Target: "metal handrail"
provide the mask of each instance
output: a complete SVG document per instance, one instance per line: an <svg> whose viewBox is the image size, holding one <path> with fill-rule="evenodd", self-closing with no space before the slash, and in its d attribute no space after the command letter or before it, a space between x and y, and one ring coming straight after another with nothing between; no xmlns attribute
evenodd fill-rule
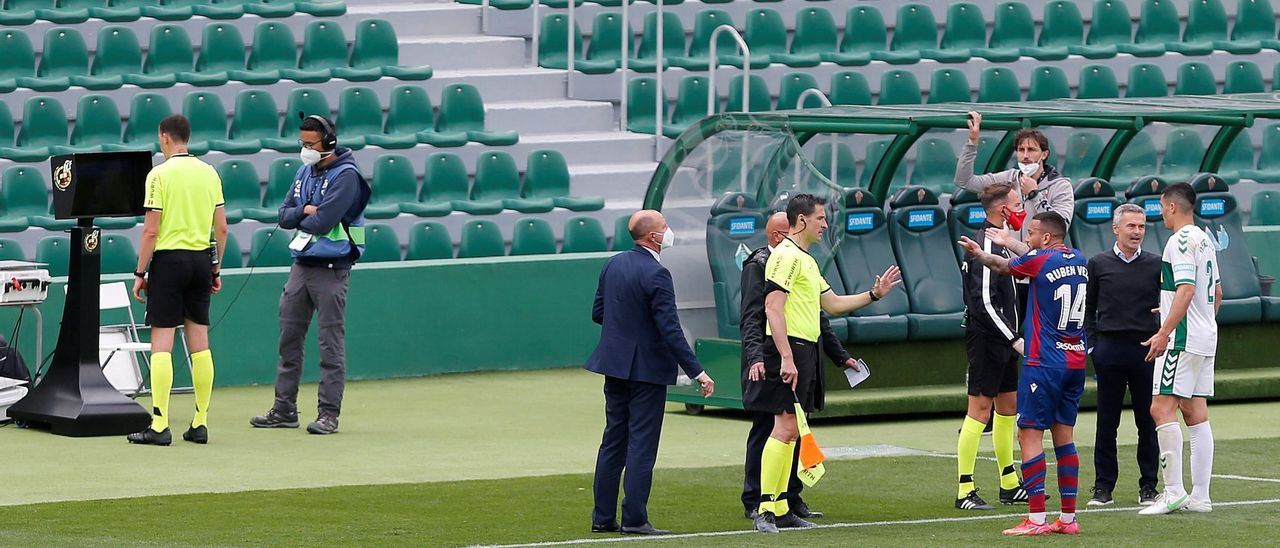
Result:
<svg viewBox="0 0 1280 548"><path fill-rule="evenodd" d="M723 32L729 32L742 52L743 56L743 84L742 95L743 99L742 112L746 113L750 112L749 100L750 96L750 51L745 41L736 28L726 24L721 25L714 29L710 36L708 70L708 117L715 115L715 110L718 103L718 97L716 91L716 72L718 61L716 53L716 44L718 36ZM742 149L739 155L740 159L740 190L744 191L747 187L747 140L745 135L741 143ZM708 168L712 159L708 155ZM709 177L712 170L708 169Z"/></svg>
<svg viewBox="0 0 1280 548"><path fill-rule="evenodd" d="M820 102L823 107L831 107L832 103L823 91L817 88L809 88L802 91L798 97L795 108L798 110L802 109L805 102L809 97L816 97ZM830 178L832 183L839 184L836 180L838 171L837 134L833 133L831 137L831 159ZM797 169L796 174L797 182L799 177L799 169Z"/></svg>
<svg viewBox="0 0 1280 548"><path fill-rule="evenodd" d="M665 89L662 84L666 66L664 54L664 0L657 0L656 7L656 45L655 60L657 64L655 70L656 75L655 114L654 161L660 161L662 157L661 142L662 144L665 104Z"/></svg>
<svg viewBox="0 0 1280 548"><path fill-rule="evenodd" d="M567 97L572 99L574 95L574 86L575 56L577 28L576 26L575 11L576 0L568 0L568 29L566 33L567 69L566 77L567 83Z"/></svg>
<svg viewBox="0 0 1280 548"><path fill-rule="evenodd" d="M538 15L540 0L533 0L531 9L533 25L532 32L532 65L536 67L540 66L539 53L540 29L540 20Z"/></svg>
<svg viewBox="0 0 1280 548"><path fill-rule="evenodd" d="M628 86L629 80L628 67L630 43L633 38L629 22L629 8L631 1L623 0L622 7L621 57L620 72L621 87L620 114L620 131L626 131L628 110Z"/></svg>

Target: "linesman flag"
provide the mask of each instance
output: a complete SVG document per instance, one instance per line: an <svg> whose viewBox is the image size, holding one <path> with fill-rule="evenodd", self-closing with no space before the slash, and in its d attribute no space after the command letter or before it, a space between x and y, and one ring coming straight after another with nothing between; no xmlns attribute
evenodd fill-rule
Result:
<svg viewBox="0 0 1280 548"><path fill-rule="evenodd" d="M821 479L825 473L825 468L823 464L825 456L816 441L808 425L804 410L798 401L795 406L797 424L798 428L800 449L799 454L799 466L797 466L797 475L804 485L811 487Z"/></svg>

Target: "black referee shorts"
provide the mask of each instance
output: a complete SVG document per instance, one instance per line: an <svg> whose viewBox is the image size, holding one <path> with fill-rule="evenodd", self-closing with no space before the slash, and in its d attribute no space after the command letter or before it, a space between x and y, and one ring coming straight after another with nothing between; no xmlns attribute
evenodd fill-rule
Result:
<svg viewBox="0 0 1280 548"><path fill-rule="evenodd" d="M816 343L788 336L789 343L798 374L797 385L793 394L790 384L782 382L780 374L781 358L772 337L767 336L764 341L763 360L765 371L765 379L761 381L748 381L743 396L744 408L751 411L773 414L785 413L794 414L795 410L794 404L797 398L806 412L813 412L820 362L820 355Z"/></svg>
<svg viewBox="0 0 1280 548"><path fill-rule="evenodd" d="M209 250L196 251L182 250L159 250L154 253L150 268L148 281L146 322L153 327L176 327L188 320L200 325L209 325L209 311L212 289L212 260Z"/></svg>
<svg viewBox="0 0 1280 548"><path fill-rule="evenodd" d="M1001 393L1016 392L1018 388L1018 376L1019 354L1004 340L970 329L965 336L968 359L967 380L968 395L994 397Z"/></svg>

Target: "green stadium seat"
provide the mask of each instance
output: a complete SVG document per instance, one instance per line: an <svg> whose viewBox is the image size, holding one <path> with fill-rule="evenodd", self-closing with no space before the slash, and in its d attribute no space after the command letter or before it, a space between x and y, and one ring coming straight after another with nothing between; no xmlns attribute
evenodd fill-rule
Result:
<svg viewBox="0 0 1280 548"><path fill-rule="evenodd" d="M275 138L279 133L278 112L275 101L267 91L259 89L246 89L239 92L236 97L235 107L229 132L226 139L214 140L209 142L210 149L235 154L242 154L261 150L263 140Z"/></svg>
<svg viewBox="0 0 1280 548"><path fill-rule="evenodd" d="M680 79L680 87L676 97L676 107L671 114L671 121L662 127L662 131L667 137L676 138L693 124L707 115L707 99L709 82L707 77L691 75ZM713 111L719 111L719 100L712 104Z"/></svg>
<svg viewBox="0 0 1280 548"><path fill-rule="evenodd" d="M712 276L718 333L722 338L740 339L741 302L741 280L742 264L751 252L765 244L765 217L757 207L755 201L741 192L730 192L719 197L711 208L706 230L707 256Z"/></svg>
<svg viewBox="0 0 1280 548"><path fill-rule="evenodd" d="M401 204L402 211L422 217L434 217L448 215L453 209L453 203L468 201L468 176L466 167L461 158L453 153L436 153L429 156L426 161L422 186L419 192L417 204Z"/></svg>
<svg viewBox="0 0 1280 548"><path fill-rule="evenodd" d="M443 90L439 114L436 124L437 133L455 138L458 132L465 133L468 140L491 146L504 146L516 144L519 138L515 131L495 131L485 129L485 113L482 99L476 87L470 84L451 84Z"/></svg>
<svg viewBox="0 0 1280 548"><path fill-rule="evenodd" d="M1256 42L1259 48L1280 49L1280 40L1277 40L1277 29L1275 19L1275 12L1269 0L1238 0L1237 5L1234 24L1231 34L1231 41L1239 43L1251 43Z"/></svg>
<svg viewBox="0 0 1280 548"><path fill-rule="evenodd" d="M1248 131L1242 131L1231 142L1221 164L1216 172L1231 185L1237 183L1245 173L1252 171L1254 167L1253 142Z"/></svg>
<svg viewBox="0 0 1280 548"><path fill-rule="evenodd" d="M564 227L563 240L560 253L567 253L603 252L608 251L608 244L604 229L599 220L591 217L578 216L566 220Z"/></svg>
<svg viewBox="0 0 1280 548"><path fill-rule="evenodd" d="M834 18L828 10L818 7L805 7L796 12L795 33L788 53L775 56L778 61L791 66L801 66L795 63L818 63L825 61L840 63L841 55L838 51L837 46L839 35Z"/></svg>
<svg viewBox="0 0 1280 548"><path fill-rule="evenodd" d="M434 139L437 135L434 131L434 117L432 103L427 93L423 88L412 85L401 85L391 89L388 113L380 134L369 134L364 136L366 143L386 149L401 149L412 148L420 142L419 133L430 133L428 139ZM465 143L465 139L449 145L460 146Z"/></svg>
<svg viewBox="0 0 1280 548"><path fill-rule="evenodd" d="M948 212L947 222L950 236L952 241L958 241L961 235L972 238L982 228L986 218L985 210L981 206L979 194L966 189L954 190L950 199L951 208ZM954 245L953 250L958 264L963 262L966 252L958 245Z"/></svg>
<svg viewBox="0 0 1280 548"><path fill-rule="evenodd" d="M187 83L199 82L203 85L220 85L216 75L198 75L193 72L194 62L194 48L186 30L178 24L166 24L153 27L151 31L147 57L143 65L143 74L126 76L125 82L143 87L165 87L172 86L176 80L178 73L190 73L195 80Z"/></svg>
<svg viewBox="0 0 1280 548"><path fill-rule="evenodd" d="M722 9L703 9L697 13L687 55L668 55L667 60L671 65L693 71L707 71L709 66L710 44L711 33L721 25L735 26L730 15ZM742 67L742 57L736 54L737 44L729 34L721 33L717 40L716 46L717 64ZM752 68L763 68L769 64L768 57L760 57L752 60Z"/></svg>
<svg viewBox="0 0 1280 548"><path fill-rule="evenodd" d="M914 340L958 337L963 332L961 325L964 307L961 291L960 271L951 247L956 244L951 240L944 212L938 205L937 197L925 188L909 186L900 190L893 196L889 218L889 236L897 263L902 272L903 288L909 299L910 312L907 316L909 337Z"/></svg>
<svg viewBox="0 0 1280 548"><path fill-rule="evenodd" d="M1200 170L1200 166L1206 152L1205 146L1198 132L1192 129L1181 128L1170 131L1167 135L1163 158L1159 171L1161 178L1170 183L1186 181L1193 174Z"/></svg>
<svg viewBox="0 0 1280 548"><path fill-rule="evenodd" d="M18 86L40 91L59 91L67 89L71 84L70 77L75 76L82 77L88 75L89 58L86 44L80 32L74 28L58 27L46 31L35 78L20 78L16 81Z"/></svg>
<svg viewBox="0 0 1280 548"><path fill-rule="evenodd" d="M38 241L36 247L35 262L45 263L50 275L55 277L68 275L71 249L69 237L65 236L45 236Z"/></svg>
<svg viewBox="0 0 1280 548"><path fill-rule="evenodd" d="M27 257L20 244L17 240L5 238L0 238L0 260L11 260L26 261Z"/></svg>
<svg viewBox="0 0 1280 548"><path fill-rule="evenodd" d="M842 143L834 143L823 139L813 148L812 161L815 168L825 177L834 184L843 188L854 188L858 186L856 159L852 150L848 144Z"/></svg>
<svg viewBox="0 0 1280 548"><path fill-rule="evenodd" d="M616 66L620 66L623 56L621 44L624 33L622 27L622 18L620 13L612 12L600 12L594 17L591 39L585 53L585 59L594 62L611 62ZM629 28L625 34L629 39L627 50L628 55L633 55L635 51L634 34L633 29ZM629 62L627 68L631 68Z"/></svg>
<svg viewBox="0 0 1280 548"><path fill-rule="evenodd" d="M1091 59L1102 59L1115 57L1120 46L1132 44L1133 32L1130 13L1123 0L1095 0L1088 32L1086 36L1084 45L1068 47L1069 52L1073 55L1078 55Z"/></svg>
<svg viewBox="0 0 1280 548"><path fill-rule="evenodd" d="M138 259L134 245L128 237L116 234L103 234L101 238L100 255L100 274L117 274L133 272L136 268Z"/></svg>
<svg viewBox="0 0 1280 548"><path fill-rule="evenodd" d="M1141 8L1139 20L1132 44L1122 44L1118 46L1118 51L1140 57L1153 57L1165 54L1167 44L1179 42L1180 19L1173 0L1144 0Z"/></svg>
<svg viewBox="0 0 1280 548"><path fill-rule="evenodd" d="M725 112L769 112L772 108L771 95L767 84L763 77L757 74L750 75L748 105L749 110L744 108L743 101L743 75L736 75L731 78L729 84L729 93Z"/></svg>
<svg viewBox="0 0 1280 548"><path fill-rule="evenodd" d="M1263 190L1254 194L1251 199L1251 210L1249 222L1249 226L1280 226L1280 191L1270 190Z"/></svg>
<svg viewBox="0 0 1280 548"><path fill-rule="evenodd" d="M1263 75L1257 64L1251 61L1235 61L1227 65L1223 94L1246 93L1260 93L1266 91Z"/></svg>
<svg viewBox="0 0 1280 548"><path fill-rule="evenodd" d="M1209 65L1202 62L1184 62L1179 67L1174 95L1213 95L1217 93L1217 86Z"/></svg>
<svg viewBox="0 0 1280 548"><path fill-rule="evenodd" d="M746 16L744 38L753 55L766 59L774 63L784 63L792 67L816 67L821 61L819 54L789 54L787 48L787 28L778 12L771 8L751 9Z"/></svg>
<svg viewBox="0 0 1280 548"><path fill-rule="evenodd" d="M629 64L629 68L638 72L649 73L654 72L657 67L657 15L654 11L645 15L640 44ZM686 52L684 27L679 15L668 11L663 13L663 50L664 58L683 56ZM670 62L664 61L664 66Z"/></svg>
<svg viewBox="0 0 1280 548"><path fill-rule="evenodd" d="M304 87L294 89L290 92L287 100L279 137L262 140L262 147L281 152L296 153L299 149L299 132L300 118L312 115L331 116L331 110L327 99L321 91L314 88Z"/></svg>
<svg viewBox="0 0 1280 548"><path fill-rule="evenodd" d="M238 27L229 23L212 23L205 26L202 32L202 38L199 55L196 60L193 72L178 73L179 80L186 82L201 82L220 81L224 83L228 81L232 71L244 71L246 61L245 50L246 46Z"/></svg>
<svg viewBox="0 0 1280 548"><path fill-rule="evenodd" d="M873 53L879 55L880 59L899 64L907 64L919 62L919 52L889 52L887 46L887 31L881 12L874 6L851 6L847 11L845 28L841 42L838 59L829 57L825 59L846 66L857 66L869 63Z"/></svg>
<svg viewBox="0 0 1280 548"><path fill-rule="evenodd" d="M634 247L634 242L628 229L630 214L618 217L615 221L613 237L610 248L611 251L624 251Z"/></svg>
<svg viewBox="0 0 1280 548"><path fill-rule="evenodd" d="M73 24L85 22L90 16L90 10L93 9L106 7L107 0L58 0L54 9L37 10L36 15L38 19L46 20L58 24Z"/></svg>
<svg viewBox="0 0 1280 548"><path fill-rule="evenodd" d="M1171 51L1189 55L1208 55L1217 47L1233 49L1232 53L1241 54L1258 53L1261 44L1244 42L1238 44L1228 42L1227 16L1220 0L1191 0L1186 25L1181 42L1170 43L1167 48Z"/></svg>
<svg viewBox="0 0 1280 548"><path fill-rule="evenodd" d="M1011 69L1000 67L989 67L982 70L979 86L977 102L1021 102L1021 87L1016 76Z"/></svg>
<svg viewBox="0 0 1280 548"><path fill-rule="evenodd" d="M38 170L28 166L12 166L5 170L0 186L6 207L5 229L9 231L21 230L18 218L25 218L26 226L46 228L52 230L65 230L74 225L74 221L55 220L50 211L50 190L45 178Z"/></svg>
<svg viewBox="0 0 1280 548"><path fill-rule="evenodd" d="M1146 233L1142 245L1143 251L1162 255L1164 246L1173 232L1165 227L1161 213L1160 195L1168 185L1159 176L1147 175L1136 179L1126 188L1125 197L1128 202L1143 207L1146 214Z"/></svg>
<svg viewBox="0 0 1280 548"><path fill-rule="evenodd" d="M292 1L287 7L270 0L204 0L196 3L192 7L193 15L197 15L212 19L234 19L242 17L246 11L246 7L252 5L260 5L269 8L268 15L259 15L263 17L275 16L273 11L287 8L288 12L284 15L289 15L293 14Z"/></svg>
<svg viewBox="0 0 1280 548"><path fill-rule="evenodd" d="M1130 66L1127 80L1125 97L1164 97L1169 95L1167 82L1164 74L1160 66L1152 63L1138 63Z"/></svg>
<svg viewBox="0 0 1280 548"><path fill-rule="evenodd" d="M141 47L134 32L127 27L113 25L99 29L95 53L90 69L89 76L72 77L73 84L89 89L98 90L119 88L123 83L123 76L139 74L142 66Z"/></svg>
<svg viewBox="0 0 1280 548"><path fill-rule="evenodd" d="M400 203L414 202L417 191L417 178L410 160L405 156L398 154L382 154L375 161L370 183L372 192L371 200L365 211L365 216L370 219L388 219L397 217L401 212Z"/></svg>
<svg viewBox="0 0 1280 548"><path fill-rule="evenodd" d="M292 236L290 231L274 227L263 227L254 231L252 235L251 248L246 266L250 268L280 266L290 266L293 262L291 251L288 246Z"/></svg>
<svg viewBox="0 0 1280 548"><path fill-rule="evenodd" d="M70 139L70 147L56 147L56 152L64 153L79 152L101 152L104 145L121 143L122 129L121 116L117 105L110 97L103 95L83 95L78 102L76 120Z"/></svg>
<svg viewBox="0 0 1280 548"><path fill-rule="evenodd" d="M914 186L922 186L937 194L949 192L954 188L955 170L958 159L953 146L946 139L938 137L926 137L919 140L915 145L916 157L915 165L910 178L910 184Z"/></svg>
<svg viewBox="0 0 1280 548"><path fill-rule="evenodd" d="M495 222L488 220L472 220L466 222L463 226L457 258L472 258L502 256L505 250L505 245L502 233Z"/></svg>
<svg viewBox="0 0 1280 548"><path fill-rule="evenodd" d="M954 102L970 102L972 98L969 83L963 71L956 69L938 69L933 72L931 79L931 84L928 91L928 104Z"/></svg>
<svg viewBox="0 0 1280 548"><path fill-rule="evenodd" d="M1121 201L1115 197L1115 190L1105 180L1092 177L1087 177L1080 180L1075 189L1075 201L1073 222L1069 226L1069 235L1072 247L1078 249L1087 257L1109 250L1115 242L1115 237L1111 227L1114 209L1120 205Z"/></svg>
<svg viewBox="0 0 1280 548"><path fill-rule="evenodd" d="M273 160L269 168L266 192L262 196L261 207L245 209L241 212L245 218L261 222L275 224L278 220L278 209L295 182L295 177L302 164L296 157L291 158L286 157Z"/></svg>
<svg viewBox="0 0 1280 548"><path fill-rule="evenodd" d="M131 101L129 117L124 131L123 144L118 146L107 146L103 148L108 151L129 150L150 150L158 153L158 126L160 121L173 113L170 103L162 94L147 92L134 95Z"/></svg>
<svg viewBox="0 0 1280 548"><path fill-rule="evenodd" d="M515 256L552 254L556 253L556 239L550 223L544 219L538 218L522 218L516 222L513 231L510 255Z"/></svg>
<svg viewBox="0 0 1280 548"><path fill-rule="evenodd" d="M1080 180L1091 175L1105 146L1103 139L1099 134L1089 131L1078 131L1071 134L1068 138L1061 169L1062 174L1074 180Z"/></svg>
<svg viewBox="0 0 1280 548"><path fill-rule="evenodd" d="M544 201L548 199L552 200L554 206L579 212L601 210L604 206L604 198L596 197L570 196L570 176L566 161L562 154L555 150L536 150L529 153L520 197L527 200Z"/></svg>
<svg viewBox="0 0 1280 548"><path fill-rule="evenodd" d="M657 96L658 92L655 78L646 77L638 77L628 80L628 95L627 130L632 132L654 134L656 130L657 120L655 109L659 107ZM661 107L665 118L667 98L664 92L661 101Z"/></svg>
<svg viewBox="0 0 1280 548"><path fill-rule="evenodd" d="M993 62L1013 62L1024 54L1024 49L1035 48L1035 23L1029 8L1021 2L1002 2L996 6L994 24L987 48L974 48L973 54ZM1053 56L1059 59L1065 57L1066 52L1062 51L1062 57Z"/></svg>
<svg viewBox="0 0 1280 548"><path fill-rule="evenodd" d="M926 49L921 53L924 57L944 62L964 62L971 58L973 48L984 48L987 42L986 23L980 8L975 4L967 2L958 2L949 4L944 31L937 49Z"/></svg>
<svg viewBox="0 0 1280 548"><path fill-rule="evenodd" d="M295 2L295 6L298 12L305 13L317 17L335 17L345 14L347 10L345 1L340 0L318 0L314 1L303 1Z"/></svg>
<svg viewBox="0 0 1280 548"><path fill-rule="evenodd" d="M6 3L5 8L0 13L0 25L11 26L15 26L30 25L36 21L36 9L45 9L53 7L53 3L46 0L39 0L35 2L26 2L10 0Z"/></svg>
<svg viewBox="0 0 1280 548"><path fill-rule="evenodd" d="M288 68L280 69L281 78L292 80L301 83L319 83L328 81L333 75L333 68L347 66L348 58L347 41L341 27L333 21L318 20L308 23L305 29L303 44L296 68Z"/></svg>
<svg viewBox="0 0 1280 548"><path fill-rule="evenodd" d="M439 222L422 221L416 223L410 228L408 245L405 260L426 260L449 259L453 258L453 248L452 239L447 228Z"/></svg>
<svg viewBox="0 0 1280 548"><path fill-rule="evenodd" d="M991 136L983 136L979 138L975 159L975 170L995 171L1003 168L1003 165L994 169L986 169L999 142L998 138Z"/></svg>
<svg viewBox="0 0 1280 548"><path fill-rule="evenodd" d="M1256 169L1243 172L1241 176L1263 183L1280 183L1280 123L1272 123L1264 128L1262 142Z"/></svg>
<svg viewBox="0 0 1280 548"><path fill-rule="evenodd" d="M872 94L868 83L864 75L859 72L851 71L842 71L833 74L829 92L829 100L835 105L872 105Z"/></svg>
<svg viewBox="0 0 1280 548"><path fill-rule="evenodd" d="M264 18L280 18L292 16L298 11L295 3L291 0L223 0L227 3L233 4L239 2L243 3L242 7L243 13L248 14L257 15ZM201 10L199 6L195 9L196 14L201 14Z"/></svg>
<svg viewBox="0 0 1280 548"><path fill-rule="evenodd" d="M365 19L356 24L355 39L352 49L349 66L334 67L333 76L350 81L370 81L385 76L407 81L427 80L434 74L430 65L401 65L399 58L399 48L394 29L390 22L382 19Z"/></svg>
<svg viewBox="0 0 1280 548"><path fill-rule="evenodd" d="M1070 87L1064 70L1057 66L1039 66L1033 70L1027 100L1032 101L1050 100L1070 97Z"/></svg>
<svg viewBox="0 0 1280 548"><path fill-rule="evenodd" d="M553 13L543 17L539 36L538 65L542 67L563 70L568 68L568 58L567 43L569 27L567 14ZM586 74L606 74L614 72L619 66L613 61L586 61L581 32L576 23L573 28L574 38L574 70Z"/></svg>
<svg viewBox="0 0 1280 548"><path fill-rule="evenodd" d="M36 65L34 49L25 31L6 29L0 29L0 93L7 93L13 91L18 86L17 79L30 80L34 78Z"/></svg>
<svg viewBox="0 0 1280 548"><path fill-rule="evenodd" d="M1131 182L1140 177L1150 175L1156 172L1158 153L1150 134L1146 132L1139 132L1121 152L1110 180L1117 184L1123 184Z"/></svg>
<svg viewBox="0 0 1280 548"><path fill-rule="evenodd" d="M25 104L21 126L16 138L14 148L0 151L0 156L19 162L42 161L53 153L56 147L65 146L68 142L68 124L62 104L56 98L41 96L28 98Z"/></svg>
<svg viewBox="0 0 1280 548"><path fill-rule="evenodd" d="M1278 62L1273 70L1273 78L1272 91L1280 91L1280 62ZM1277 49L1280 49L1278 46Z"/></svg>
<svg viewBox="0 0 1280 548"><path fill-rule="evenodd" d="M218 95L212 92L190 92L184 99L183 114L191 123L191 136L187 146L192 154L200 155L210 150L210 144L214 141L224 142L230 145L232 141L227 141L227 113ZM261 150L259 146L255 143L246 145L235 153L249 153Z"/></svg>
<svg viewBox="0 0 1280 548"><path fill-rule="evenodd" d="M936 19L929 6L919 3L906 3L898 7L896 23L888 52L872 53L872 58L892 64L916 63L922 56L922 50L937 50L939 42Z"/></svg>
<svg viewBox="0 0 1280 548"><path fill-rule="evenodd" d="M894 69L884 73L881 78L877 104L886 105L920 104L922 100L922 92L914 73L908 70Z"/></svg>
<svg viewBox="0 0 1280 548"><path fill-rule="evenodd" d="M394 230L390 225L379 223L370 223L365 226L366 239L364 252L360 257L360 262L393 262L401 260L402 254L400 241Z"/></svg>
<svg viewBox="0 0 1280 548"><path fill-rule="evenodd" d="M182 21L191 19L194 13L194 6L197 0L159 0L158 4L154 4L145 5L140 7L140 12L142 16L163 21Z"/></svg>
<svg viewBox="0 0 1280 548"><path fill-rule="evenodd" d="M538 196L546 193L533 193L537 196L522 197L519 190L520 178L514 159L510 154L499 151L482 153L477 160L474 185L471 190L470 198L473 203L485 204L499 201L502 208L515 210L524 213L546 213L555 207L555 200L549 196ZM567 194L567 179L563 187ZM553 190L558 185L552 183ZM544 178L541 182L549 182Z"/></svg>
<svg viewBox="0 0 1280 548"><path fill-rule="evenodd" d="M799 105L799 98L804 91L811 89L821 90L815 78L809 73L796 72L785 74L782 78L779 88L779 92L776 110L791 110L799 108L822 108L821 100L817 97L812 95L806 98L803 105Z"/></svg>
<svg viewBox="0 0 1280 548"><path fill-rule="evenodd" d="M892 139L877 139L867 143L863 166L860 178L860 188L869 188L871 180ZM906 161L899 163L892 178L889 191L892 192L906 185Z"/></svg>
<svg viewBox="0 0 1280 548"><path fill-rule="evenodd" d="M218 165L217 170L222 183L224 202L224 209L229 223L237 223L244 219L245 210L259 208L262 201L261 190L261 180L252 163L246 160L231 159L225 160Z"/></svg>
<svg viewBox="0 0 1280 548"><path fill-rule="evenodd" d="M1095 64L1086 66L1081 69L1076 97L1080 99L1099 99L1116 98L1120 96L1118 83L1115 74L1108 65Z"/></svg>
<svg viewBox="0 0 1280 548"><path fill-rule="evenodd" d="M244 266L243 250L232 232L228 232L226 243L223 250L223 256L220 263L222 270L229 269L240 268Z"/></svg>
<svg viewBox="0 0 1280 548"><path fill-rule="evenodd" d="M265 21L258 24L255 28L251 50L244 70L232 70L228 72L229 79L252 85L265 85L274 83L280 80L283 70L293 70L298 60L297 46L292 30L283 22Z"/></svg>
<svg viewBox="0 0 1280 548"><path fill-rule="evenodd" d="M13 121L12 114L9 109L7 103L0 102L0 157L3 157L5 151L13 149L14 139L14 129L15 125Z"/></svg>
<svg viewBox="0 0 1280 548"><path fill-rule="evenodd" d="M1213 236L1219 248L1216 252L1218 274L1223 296L1217 316L1218 324L1253 323L1263 319L1263 305L1257 271L1243 231L1242 214L1239 210L1235 196L1226 191L1226 186L1222 184L1220 192L1207 192L1197 191L1197 202L1195 208L1195 221L1198 226L1210 227L1209 234ZM1275 306L1274 297L1268 297L1269 309ZM1200 174L1198 178L1213 178L1215 174Z"/></svg>
<svg viewBox="0 0 1280 548"><path fill-rule="evenodd" d="M1070 53L1071 48L1081 46L1084 30L1082 15L1074 2L1065 0L1054 0L1045 5L1041 32L1035 47L1024 48L1023 53L1039 60L1056 60L1065 59Z"/></svg>
<svg viewBox="0 0 1280 548"><path fill-rule="evenodd" d="M366 144L366 136L381 134L383 126L382 107L375 92L371 88L354 86L344 88L339 97L336 123L338 128L342 128L339 138L339 146L356 150L363 148Z"/></svg>

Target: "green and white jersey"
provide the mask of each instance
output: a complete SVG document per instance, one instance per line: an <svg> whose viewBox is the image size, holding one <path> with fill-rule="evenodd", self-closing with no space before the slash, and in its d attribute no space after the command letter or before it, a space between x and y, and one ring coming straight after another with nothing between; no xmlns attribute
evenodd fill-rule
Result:
<svg viewBox="0 0 1280 548"><path fill-rule="evenodd" d="M1193 225L1187 225L1175 233L1166 244L1162 257L1160 311L1162 324L1169 315L1178 285L1193 284L1195 289L1186 317L1175 327L1168 350L1189 352L1201 356L1215 356L1218 332L1215 309L1215 291L1219 281L1214 244L1203 230Z"/></svg>

